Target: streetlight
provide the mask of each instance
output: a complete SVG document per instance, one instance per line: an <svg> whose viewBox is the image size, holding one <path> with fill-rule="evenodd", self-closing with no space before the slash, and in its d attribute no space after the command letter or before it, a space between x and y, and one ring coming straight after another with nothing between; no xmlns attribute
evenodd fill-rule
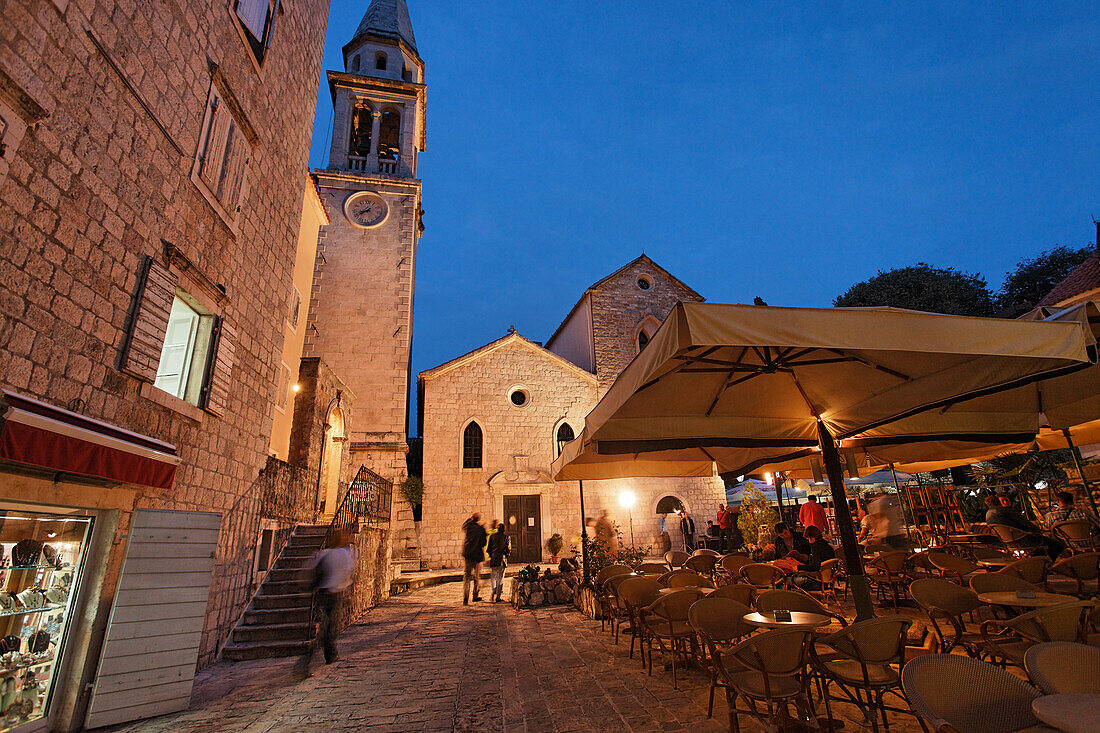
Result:
<svg viewBox="0 0 1100 733"><path fill-rule="evenodd" d="M631 510L635 503L636 497L632 491L627 490L620 493L619 498L620 505L628 510L631 538L631 549L634 550L634 540L632 520L632 514Z"/></svg>
<svg viewBox="0 0 1100 733"><path fill-rule="evenodd" d="M587 519L585 515L585 511L583 487L583 481L578 481L580 497L580 505L582 528L581 536L582 568L583 582L585 586L589 585L590 577L588 550ZM572 432L570 428L567 438L559 428L557 444L558 455L560 455L564 447L572 438Z"/></svg>

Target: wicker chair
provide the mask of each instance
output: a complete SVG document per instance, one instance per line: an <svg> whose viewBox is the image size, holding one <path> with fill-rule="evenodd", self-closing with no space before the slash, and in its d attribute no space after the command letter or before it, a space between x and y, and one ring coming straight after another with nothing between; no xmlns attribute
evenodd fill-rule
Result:
<svg viewBox="0 0 1100 733"><path fill-rule="evenodd" d="M1087 552L1094 552L1100 550L1100 531L1091 522L1084 520L1069 520L1055 523L1051 528L1054 536L1064 541L1070 551L1074 553Z"/></svg>
<svg viewBox="0 0 1100 733"><path fill-rule="evenodd" d="M888 593L893 602L893 607L897 610L900 598L905 595L909 583L911 579L906 572L906 563L908 552L897 550L890 552L884 553L866 563L866 578L869 585L879 595L881 602L886 603Z"/></svg>
<svg viewBox="0 0 1100 733"><path fill-rule="evenodd" d="M829 702L833 699L846 700L860 708L876 733L878 729L878 720L873 708L877 708L885 730L889 732L889 723L886 716L887 709L896 712L910 712L906 709L886 706L883 700L886 693L892 692L900 697L900 670L903 666L908 629L913 621L901 616L886 616L857 622L840 631L820 639L821 644L832 649L835 653L820 655L815 647L810 647L814 665L824 680L822 691L828 717L832 718ZM829 687L834 682L844 694L844 698L832 697Z"/></svg>
<svg viewBox="0 0 1100 733"><path fill-rule="evenodd" d="M1036 592L1042 589L1017 576L998 573L977 573L969 577L969 586L977 594L1006 591L1011 592L1023 590Z"/></svg>
<svg viewBox="0 0 1100 733"><path fill-rule="evenodd" d="M1042 725L1031 710L1031 703L1040 693L1031 685L1006 671L978 660L951 654L937 654L917 657L906 664L901 673L902 688L914 713L918 715L923 729L927 730L926 723L939 733L1014 733ZM1039 726L1036 731L1051 730Z"/></svg>
<svg viewBox="0 0 1100 733"><path fill-rule="evenodd" d="M822 563L818 571L807 571L800 573L819 584L819 589L802 588L803 592L820 599L822 605L831 602L838 608L842 607L836 591L837 580L840 574L840 559L832 559Z"/></svg>
<svg viewBox="0 0 1100 733"><path fill-rule="evenodd" d="M1029 554L1043 550L1042 535L1030 532L1006 525L992 524L988 526L1000 540L1007 550Z"/></svg>
<svg viewBox="0 0 1100 733"><path fill-rule="evenodd" d="M914 552L906 557L906 565L907 571L912 578L932 577L939 574L938 568L931 564L928 552Z"/></svg>
<svg viewBox="0 0 1100 733"><path fill-rule="evenodd" d="M735 583L721 586L707 597L710 598L724 598L733 600L751 608L754 604L753 601L757 592L757 588L752 585Z"/></svg>
<svg viewBox="0 0 1100 733"><path fill-rule="evenodd" d="M612 578L632 573L630 566L615 564L605 567L596 575L594 582L596 602L601 611L601 630L605 630L607 621L611 615L612 609L612 595L606 583Z"/></svg>
<svg viewBox="0 0 1100 733"><path fill-rule="evenodd" d="M694 555L685 562L683 568L708 577L712 575L718 558L717 554L701 554Z"/></svg>
<svg viewBox="0 0 1100 733"><path fill-rule="evenodd" d="M726 686L730 731L740 733L738 713L750 714L772 730L780 727L777 711L777 703L793 702L809 716L812 710L809 694L810 676L807 669L812 633L802 629L778 629L751 636L719 656L719 673ZM749 710L739 709L736 704L739 696L749 702ZM762 715L756 706L759 702L767 705L767 719Z"/></svg>
<svg viewBox="0 0 1100 733"><path fill-rule="evenodd" d="M628 576L618 585L618 598L622 604L623 610L629 621L631 630L630 658L633 658L635 640L638 639L642 658L643 668L645 663L643 630L642 612L652 604L659 596L660 586L654 578L648 577Z"/></svg>
<svg viewBox="0 0 1100 733"><path fill-rule="evenodd" d="M1044 587L1047 572L1050 562L1046 557L1035 556L1033 557L1025 557L1010 564L997 571L1000 574L1016 576L1038 587Z"/></svg>
<svg viewBox="0 0 1100 733"><path fill-rule="evenodd" d="M739 575L740 569L745 566L754 563L749 557L739 554L730 554L721 558L720 565L722 576L726 582L735 582Z"/></svg>
<svg viewBox="0 0 1100 733"><path fill-rule="evenodd" d="M609 618L614 642L617 646L622 620L629 615L626 606L619 594L619 587L627 578L639 577L631 574L616 575L607 580L604 585L607 591L609 603Z"/></svg>
<svg viewBox="0 0 1100 733"><path fill-rule="evenodd" d="M1084 596L1084 582L1098 579L1098 563L1100 563L1100 552L1088 552L1075 554L1052 565L1048 570L1048 575L1072 578L1077 584L1076 595Z"/></svg>
<svg viewBox="0 0 1100 733"><path fill-rule="evenodd" d="M785 582L786 574L781 570L773 565L765 563L752 563L742 567L739 571L739 579L759 589L777 588Z"/></svg>
<svg viewBox="0 0 1100 733"><path fill-rule="evenodd" d="M674 551L665 552L664 558L670 570L674 570L682 567L686 561L690 558L690 554L682 551Z"/></svg>
<svg viewBox="0 0 1100 733"><path fill-rule="evenodd" d="M971 614L983 606L976 593L955 583L940 578L914 580L909 589L910 595L914 600L927 614L937 642L937 652L949 653L956 647L961 647L971 656L979 656L986 650L980 632L968 631L962 618L963 614ZM941 622L946 622L950 627L950 636L945 634Z"/></svg>
<svg viewBox="0 0 1100 733"><path fill-rule="evenodd" d="M716 558L721 557L721 553L711 549L707 548L700 548L693 551L692 556L709 555L713 556Z"/></svg>
<svg viewBox="0 0 1100 733"><path fill-rule="evenodd" d="M751 607L726 597L717 597L717 592L695 602L689 609L688 615L689 623L700 640L704 653L702 657L711 677L711 682L708 707L708 717L713 716L714 692L719 687L726 687L725 682L720 680L718 660L723 652L757 629L743 621L743 616L751 612ZM730 588L739 586L724 586Z"/></svg>
<svg viewBox="0 0 1100 733"><path fill-rule="evenodd" d="M633 571L641 575L649 575L660 576L665 574L668 570L666 565L662 563L650 562L641 562Z"/></svg>
<svg viewBox="0 0 1100 733"><path fill-rule="evenodd" d="M1100 648L1072 642L1048 642L1037 644L1029 648L1024 656L1024 666L1031 681L1045 694L1100 694Z"/></svg>
<svg viewBox="0 0 1100 733"><path fill-rule="evenodd" d="M689 643L694 653L695 643L694 631L688 622L688 612L690 607L704 595L700 588L685 588L660 596L641 612L642 631L649 654L648 674L652 676L653 654L653 640L657 641L662 650L671 652L674 689L678 689L677 666L677 656L684 642ZM666 639L670 645L665 649Z"/></svg>
<svg viewBox="0 0 1100 733"><path fill-rule="evenodd" d="M1094 608L1091 601L1076 601L1038 609L1007 620L987 620L981 624L981 634L993 659L1023 667L1025 652L1034 644L1055 641L1084 642L1086 638L1086 625L1088 613Z"/></svg>
<svg viewBox="0 0 1100 733"><path fill-rule="evenodd" d="M691 571L684 570L672 573L668 583L668 588L683 588L687 587L708 588L714 588L714 584L710 579Z"/></svg>
<svg viewBox="0 0 1100 733"><path fill-rule="evenodd" d="M967 576L981 570L980 566L963 557L942 551L933 551L928 553L928 561L940 571L940 577L948 579L955 578L961 584Z"/></svg>

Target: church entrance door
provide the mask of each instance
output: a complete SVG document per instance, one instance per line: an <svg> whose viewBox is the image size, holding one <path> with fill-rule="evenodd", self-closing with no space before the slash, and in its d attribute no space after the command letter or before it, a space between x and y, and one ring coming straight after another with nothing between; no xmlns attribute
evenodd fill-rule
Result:
<svg viewBox="0 0 1100 733"><path fill-rule="evenodd" d="M504 514L512 544L510 559L511 563L539 563L542 559L540 495L527 495L509 496L503 496Z"/></svg>

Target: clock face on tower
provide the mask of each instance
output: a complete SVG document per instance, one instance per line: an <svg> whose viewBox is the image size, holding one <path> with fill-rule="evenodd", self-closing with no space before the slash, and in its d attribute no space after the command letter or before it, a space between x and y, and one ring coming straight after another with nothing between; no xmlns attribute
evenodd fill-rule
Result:
<svg viewBox="0 0 1100 733"><path fill-rule="evenodd" d="M367 191L354 193L347 198L344 205L344 211L347 218L353 225L363 228L373 228L384 222L388 213L388 208L384 199L378 194Z"/></svg>

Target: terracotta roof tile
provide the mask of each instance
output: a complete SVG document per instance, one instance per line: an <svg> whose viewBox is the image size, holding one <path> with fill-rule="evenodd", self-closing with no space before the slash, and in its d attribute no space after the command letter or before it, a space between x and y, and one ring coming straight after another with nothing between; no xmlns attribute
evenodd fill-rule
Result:
<svg viewBox="0 0 1100 733"><path fill-rule="evenodd" d="M1063 280L1054 287L1037 305L1041 306L1056 305L1076 296L1094 289L1100 288L1100 256L1093 254L1077 267Z"/></svg>

